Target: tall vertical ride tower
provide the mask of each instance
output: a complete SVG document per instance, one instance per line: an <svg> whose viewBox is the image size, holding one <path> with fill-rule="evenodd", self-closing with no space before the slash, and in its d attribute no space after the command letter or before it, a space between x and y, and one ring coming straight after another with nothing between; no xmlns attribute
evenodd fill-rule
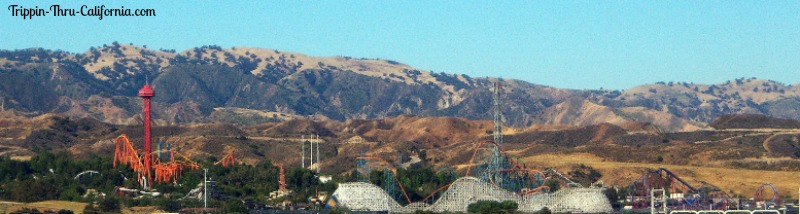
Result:
<svg viewBox="0 0 800 214"><path fill-rule="evenodd" d="M145 173L146 181L148 182L147 187L152 180L151 171L152 166L151 157L151 112L151 108L150 98L155 96L154 90L148 85L150 84L145 84L142 89L139 90L139 96L143 98L143 112L144 134L144 160L143 167L146 171Z"/></svg>

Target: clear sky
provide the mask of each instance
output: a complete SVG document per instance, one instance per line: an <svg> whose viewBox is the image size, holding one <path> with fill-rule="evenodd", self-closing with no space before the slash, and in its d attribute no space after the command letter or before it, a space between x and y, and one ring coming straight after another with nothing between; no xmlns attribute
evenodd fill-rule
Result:
<svg viewBox="0 0 800 214"><path fill-rule="evenodd" d="M740 77L758 77L790 84L800 83L800 0L780 1L537 1L398 1L391 0L303 1L86 1L60 2L62 7L79 8L84 4L90 7L98 5L114 8L155 8L157 17L104 17L102 21L94 17L33 17L32 21L13 16L7 7L15 3L24 7L48 8L57 2L14 0L0 0L0 49L17 49L39 47L77 52L116 41L155 48L183 50L204 45L261 47L302 53L315 56L343 56L392 59L418 68L440 72L465 74L475 77L489 76L520 79L534 83L566 88L587 89L624 89L637 85L662 81L680 81L700 83L716 83Z"/></svg>

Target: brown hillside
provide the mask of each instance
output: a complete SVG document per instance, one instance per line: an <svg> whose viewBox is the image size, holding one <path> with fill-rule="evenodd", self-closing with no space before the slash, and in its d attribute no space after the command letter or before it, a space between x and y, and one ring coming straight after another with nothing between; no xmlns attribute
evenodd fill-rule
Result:
<svg viewBox="0 0 800 214"><path fill-rule="evenodd" d="M337 121L329 120L311 120L303 118L301 119L294 119L278 123L270 123L253 126L246 128L253 134L270 136L271 137L278 137L297 136L313 134L319 135L325 137L335 137L341 123Z"/></svg>
<svg viewBox="0 0 800 214"><path fill-rule="evenodd" d="M505 136L504 141L511 143L537 143L570 147L574 147L591 143L596 143L601 144L606 143L613 137L621 135L625 135L627 131L616 125L604 123L604 124L595 125L551 131L540 131L526 132Z"/></svg>
<svg viewBox="0 0 800 214"><path fill-rule="evenodd" d="M776 118L758 114L732 114L722 116L713 121L710 125L716 129L745 129L764 128L787 129L796 129L800 128L800 121L790 119Z"/></svg>
<svg viewBox="0 0 800 214"><path fill-rule="evenodd" d="M344 123L320 119L298 119L277 123L268 123L252 126L236 126L217 123L172 126L156 125L153 130L155 139L172 143L173 149L194 159L220 158L235 148L238 159L250 164L268 161L287 164L299 164L301 151L300 134L320 133L321 165L324 173L341 173L353 170L356 158L363 153L384 158L395 167L407 166L412 159L420 160L419 164L437 167L452 167L463 174L477 143L490 138L492 127L491 121L478 121L445 117L399 116L373 120L350 120ZM645 167L664 165L680 169L688 168L701 175L705 169L729 172L740 170L759 170L770 178L778 178L774 175L800 172L800 132L793 130L710 130L687 132L662 132L645 123L626 123L625 128L605 123L580 127L563 127L536 125L507 132L502 148L537 169L568 166L580 163L578 159L554 159L544 162L537 158L551 155L590 154L593 159L586 159L584 163L599 168L607 176L602 179L617 184L623 184L642 172ZM92 155L113 156L114 145L111 139L124 133L131 137L135 148L141 148L142 136L141 125L123 126L107 124L89 119L75 119L52 115L35 119L4 120L0 141L0 155L25 156L44 151L69 151L82 157ZM735 182L750 184L752 180L726 180L702 176L704 180L712 183ZM762 180L766 182L780 183L784 180ZM632 168L620 167L625 165L640 166ZM740 188L736 192L746 191Z"/></svg>
<svg viewBox="0 0 800 214"><path fill-rule="evenodd" d="M781 118L800 119L800 86L752 78L742 78L716 84L666 83L647 84L624 90L572 90L539 85L519 80L492 78L473 78L466 75L428 71L390 60L357 58L342 56L321 57L263 48L204 46L181 51L157 50L114 42L79 54L37 48L20 50L1 50L0 62L5 66L0 91L0 111L13 110L27 116L55 113L76 117L90 117L113 124L136 124L141 103L135 93L147 79L159 92L153 102L155 118L159 123L180 124L224 122L250 126L262 123L290 120L304 115L317 114L344 122L349 119L372 119L405 114L433 116L466 117L474 120L491 119L491 93L489 89L492 82L503 82L504 113L507 124L520 128L541 124L551 125L582 126L607 123L623 126L629 122L654 124L659 130L669 132L707 129L710 122L725 114L763 114Z"/></svg>
<svg viewBox="0 0 800 214"><path fill-rule="evenodd" d="M480 137L490 134L493 127L490 121L474 121L461 118L443 117L428 117L406 116L400 116L374 120L350 120L345 123L342 135L344 137L352 136L356 135L373 139L384 141L405 142L412 141L435 145L469 141L476 141Z"/></svg>

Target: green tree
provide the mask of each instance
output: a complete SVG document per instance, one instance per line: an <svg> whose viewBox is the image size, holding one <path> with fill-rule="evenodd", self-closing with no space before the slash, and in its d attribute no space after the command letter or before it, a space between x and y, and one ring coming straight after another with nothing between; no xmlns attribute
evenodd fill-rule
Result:
<svg viewBox="0 0 800 214"><path fill-rule="evenodd" d="M469 213L489 214L504 213L515 213L518 208L518 204L513 201L508 200L503 202L493 201L479 201L475 203L470 204L467 209Z"/></svg>
<svg viewBox="0 0 800 214"><path fill-rule="evenodd" d="M42 212L37 209L31 208L23 208L19 210L14 212L11 212L11 214L41 214Z"/></svg>
<svg viewBox="0 0 800 214"><path fill-rule="evenodd" d="M559 190L560 186L559 182L556 180L547 180L545 183L545 185L549 187L549 192L554 192L558 190Z"/></svg>
<svg viewBox="0 0 800 214"><path fill-rule="evenodd" d="M182 208L180 203L177 201L170 199L166 199L162 200L159 200L157 203L161 208L162 209L166 211L173 212L179 211Z"/></svg>
<svg viewBox="0 0 800 214"><path fill-rule="evenodd" d="M503 210L507 210L511 212L516 211L518 208L518 204L515 202L510 200L506 200L506 201L501 202L501 207Z"/></svg>
<svg viewBox="0 0 800 214"><path fill-rule="evenodd" d="M608 188L604 190L604 193L607 198L611 202L612 206L617 205L618 205L619 196L618 191L616 188Z"/></svg>
<svg viewBox="0 0 800 214"><path fill-rule="evenodd" d="M74 212L70 210L60 210L56 213L59 214L73 214Z"/></svg>
<svg viewBox="0 0 800 214"><path fill-rule="evenodd" d="M243 201L237 200L230 200L224 204L224 207L225 213L247 213L248 210L247 209L242 202Z"/></svg>
<svg viewBox="0 0 800 214"><path fill-rule="evenodd" d="M120 203L118 199L113 197L107 197L105 198L100 200L98 204L99 204L99 207L100 211L105 212L121 212L121 210Z"/></svg>

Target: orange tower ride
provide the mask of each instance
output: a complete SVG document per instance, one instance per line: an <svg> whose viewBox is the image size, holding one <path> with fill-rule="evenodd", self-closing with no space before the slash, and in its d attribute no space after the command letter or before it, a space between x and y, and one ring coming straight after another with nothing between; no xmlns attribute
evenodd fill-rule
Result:
<svg viewBox="0 0 800 214"><path fill-rule="evenodd" d="M154 90L148 85L150 84L145 84L142 89L139 90L139 96L143 98L143 107L144 139L144 152L143 156L145 175L148 182L147 187L152 180L151 171L152 167L151 156L151 118L151 114L150 106L151 108L150 98L155 96Z"/></svg>

